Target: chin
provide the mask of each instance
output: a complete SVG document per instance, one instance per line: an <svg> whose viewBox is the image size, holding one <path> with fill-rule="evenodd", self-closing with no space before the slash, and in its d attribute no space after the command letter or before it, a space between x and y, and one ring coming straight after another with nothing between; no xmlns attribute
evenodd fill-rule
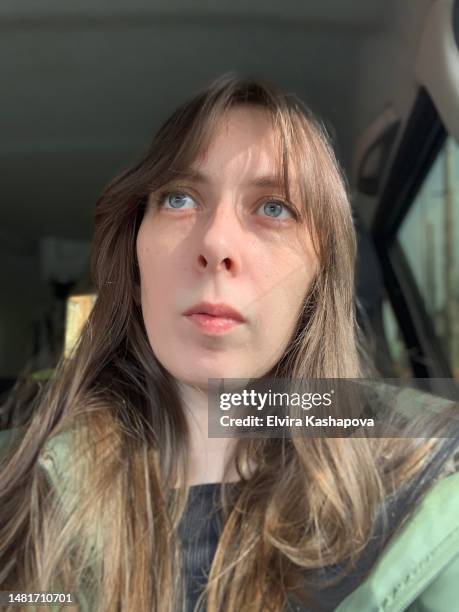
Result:
<svg viewBox="0 0 459 612"><path fill-rule="evenodd" d="M183 382L191 386L198 387L201 389L208 389L209 383L209 379L231 378L232 377L225 374L210 371L206 373L201 372L194 375L192 373L188 372L186 376L179 377Z"/></svg>
<svg viewBox="0 0 459 612"><path fill-rule="evenodd" d="M198 387L202 389L208 389L209 379L245 378L241 372L233 367L215 367L207 366L203 364L202 367L197 367L196 361L191 368L183 369L175 374L176 377L188 385Z"/></svg>

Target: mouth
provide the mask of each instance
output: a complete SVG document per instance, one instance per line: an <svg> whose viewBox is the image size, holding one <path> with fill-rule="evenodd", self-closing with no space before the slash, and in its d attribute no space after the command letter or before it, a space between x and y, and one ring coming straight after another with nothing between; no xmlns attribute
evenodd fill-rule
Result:
<svg viewBox="0 0 459 612"><path fill-rule="evenodd" d="M191 323L203 332L212 335L221 335L229 331L242 324L245 320L241 313L234 308L226 304L212 304L208 302L202 302L195 305L186 311L184 315Z"/></svg>

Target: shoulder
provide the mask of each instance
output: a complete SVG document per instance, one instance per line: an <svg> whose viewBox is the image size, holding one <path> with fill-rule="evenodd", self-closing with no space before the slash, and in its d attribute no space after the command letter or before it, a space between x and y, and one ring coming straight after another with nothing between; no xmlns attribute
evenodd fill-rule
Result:
<svg viewBox="0 0 459 612"><path fill-rule="evenodd" d="M0 431L0 449L4 449L8 445L14 430L10 429L6 430L4 430Z"/></svg>
<svg viewBox="0 0 459 612"><path fill-rule="evenodd" d="M455 609L458 592L459 560L459 471L443 478L435 483L397 534L386 547L366 580L339 605L335 612L348 612L356 610L363 612L377 611L384 612L421 609L436 612Z"/></svg>
<svg viewBox="0 0 459 612"><path fill-rule="evenodd" d="M61 432L47 440L39 455L38 462L53 485L60 493L66 471L70 468L69 462L71 461L71 444L75 432L70 429ZM8 450L14 445L12 444L24 436L24 432L23 428L13 428L0 431L0 459L8 455Z"/></svg>
<svg viewBox="0 0 459 612"><path fill-rule="evenodd" d="M18 436L22 432L20 432L19 428L11 428L13 429L0 430L0 458L6 454L12 443L16 440Z"/></svg>
<svg viewBox="0 0 459 612"><path fill-rule="evenodd" d="M59 491L63 485L66 472L70 467L69 463L71 459L71 438L72 434L71 430L66 430L50 438L46 443L40 454L39 463L45 471L55 488Z"/></svg>

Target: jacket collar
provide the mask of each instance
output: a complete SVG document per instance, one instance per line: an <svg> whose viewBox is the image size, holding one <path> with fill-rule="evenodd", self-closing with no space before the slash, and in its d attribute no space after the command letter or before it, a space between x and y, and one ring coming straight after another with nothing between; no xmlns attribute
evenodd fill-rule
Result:
<svg viewBox="0 0 459 612"><path fill-rule="evenodd" d="M396 612L404 610L409 606L458 554L459 546L459 472L438 481L421 501L411 517L391 540L367 579L336 608L336 612L376 612ZM441 508L441 518L438 517Z"/></svg>

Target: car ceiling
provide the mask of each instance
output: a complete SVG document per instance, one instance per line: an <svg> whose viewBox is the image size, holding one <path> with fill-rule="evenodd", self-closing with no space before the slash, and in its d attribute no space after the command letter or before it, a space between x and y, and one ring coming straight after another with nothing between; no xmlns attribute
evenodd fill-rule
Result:
<svg viewBox="0 0 459 612"><path fill-rule="evenodd" d="M44 235L88 241L92 233L92 218L95 201L105 183L143 152L157 127L175 107L219 74L229 70L269 79L284 90L297 94L321 117L333 135L341 163L349 174L356 142L364 129L388 104L393 104L402 116L408 114L416 89L413 66L424 19L430 0L283 0L184 1L150 2L143 0L80 0L76 2L3 0L0 6L0 63L1 67L0 160L0 233L4 248L31 244Z"/></svg>

